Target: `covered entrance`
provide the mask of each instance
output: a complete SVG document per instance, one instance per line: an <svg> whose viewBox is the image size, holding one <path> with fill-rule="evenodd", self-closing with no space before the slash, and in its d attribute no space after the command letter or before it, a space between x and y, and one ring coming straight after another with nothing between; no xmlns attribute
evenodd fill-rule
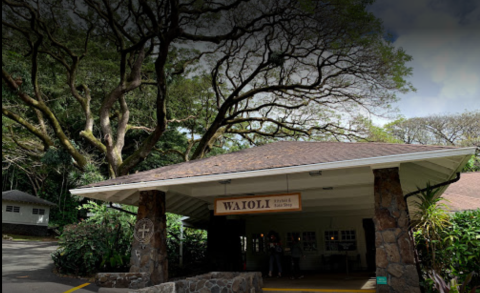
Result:
<svg viewBox="0 0 480 293"><path fill-rule="evenodd" d="M367 143L294 142L279 142L233 153L180 164L122 177L73 190L72 194L132 205L140 205L139 218L151 217L155 234L150 246L142 244L132 255L132 268L141 272L142 254L154 255L149 264L144 265L158 283L168 280L162 265L165 261L163 237L165 227L160 216L166 211L188 216L187 224L208 229L210 259L217 265L218 270L237 270L268 271L269 255L266 234L273 230L279 233L284 251L282 262L287 273L289 240L299 237L305 256L300 263L301 270L307 272L330 272L334 276L307 274L303 284L318 282L318 288L346 272L365 274L367 283L370 277L383 277L386 284L375 285L377 292L390 292L390 287L399 292L418 292L418 279L413 258L413 247L408 235L409 220L404 195L430 184L434 185L454 178L475 151L475 148L465 148ZM215 199L259 196L299 192L301 210L280 212L276 211L215 216ZM343 277L338 280L338 291L345 285ZM346 253L342 247L349 242L352 248ZM411 215L414 211L411 199L408 203ZM285 279L286 284L302 284L300 279L290 283Z"/></svg>

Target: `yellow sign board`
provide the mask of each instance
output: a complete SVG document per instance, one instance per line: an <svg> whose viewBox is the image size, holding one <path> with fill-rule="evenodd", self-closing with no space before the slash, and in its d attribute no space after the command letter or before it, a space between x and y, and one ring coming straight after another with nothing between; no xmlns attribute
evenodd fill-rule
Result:
<svg viewBox="0 0 480 293"><path fill-rule="evenodd" d="M279 212L300 211L302 210L301 199L301 193L290 193L286 194L282 194L264 195L244 197L220 198L215 199L214 210L214 214L219 216L222 215L236 215L240 214L263 213Z"/></svg>

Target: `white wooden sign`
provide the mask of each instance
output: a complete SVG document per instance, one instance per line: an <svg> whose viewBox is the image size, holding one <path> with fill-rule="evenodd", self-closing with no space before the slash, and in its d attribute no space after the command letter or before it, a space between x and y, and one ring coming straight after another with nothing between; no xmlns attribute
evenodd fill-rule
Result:
<svg viewBox="0 0 480 293"><path fill-rule="evenodd" d="M219 198L215 199L214 210L214 215L235 215L240 214L263 213L277 212L300 211L302 210L301 201L301 193L289 193L287 194L281 194L267 195L243 197L223 198Z"/></svg>

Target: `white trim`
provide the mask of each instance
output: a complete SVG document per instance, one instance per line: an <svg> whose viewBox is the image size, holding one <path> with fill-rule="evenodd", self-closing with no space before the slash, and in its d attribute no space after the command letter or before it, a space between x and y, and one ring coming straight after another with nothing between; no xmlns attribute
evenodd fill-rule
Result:
<svg viewBox="0 0 480 293"><path fill-rule="evenodd" d="M452 149L411 153L378 157L357 159L324 163L268 169L231 173L197 176L182 178L168 179L144 182L122 184L69 190L73 195L80 195L104 192L118 191L129 189L140 189L144 190L176 185L208 182L235 179L265 176L280 175L313 171L337 169L370 166L372 169L379 165L409 162L430 159L450 157L471 155L475 154L476 147L468 147L470 148Z"/></svg>
<svg viewBox="0 0 480 293"><path fill-rule="evenodd" d="M400 162L394 162L392 163L378 164L372 165L370 166L372 170L382 169L391 168L400 168Z"/></svg>

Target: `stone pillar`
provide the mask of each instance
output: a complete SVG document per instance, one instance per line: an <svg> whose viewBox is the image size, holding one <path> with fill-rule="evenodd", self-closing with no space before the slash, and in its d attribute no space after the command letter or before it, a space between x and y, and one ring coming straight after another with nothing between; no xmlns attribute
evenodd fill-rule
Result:
<svg viewBox="0 0 480 293"><path fill-rule="evenodd" d="M137 217L137 223L135 227L135 236L132 248L130 273L144 272L150 274L150 285L155 285L168 281L167 243L165 205L165 193L161 191L152 190L150 191L144 191L140 192L140 196L139 207Z"/></svg>
<svg viewBox="0 0 480 293"><path fill-rule="evenodd" d="M404 199L399 177L398 168L373 169L374 176L375 214L374 218L375 230L376 262L376 273L377 277L382 276L387 277L388 285L377 285L376 292L387 293L401 293L405 292L420 293L419 280L414 258L414 249L412 241L409 235L409 221L405 199Z"/></svg>

